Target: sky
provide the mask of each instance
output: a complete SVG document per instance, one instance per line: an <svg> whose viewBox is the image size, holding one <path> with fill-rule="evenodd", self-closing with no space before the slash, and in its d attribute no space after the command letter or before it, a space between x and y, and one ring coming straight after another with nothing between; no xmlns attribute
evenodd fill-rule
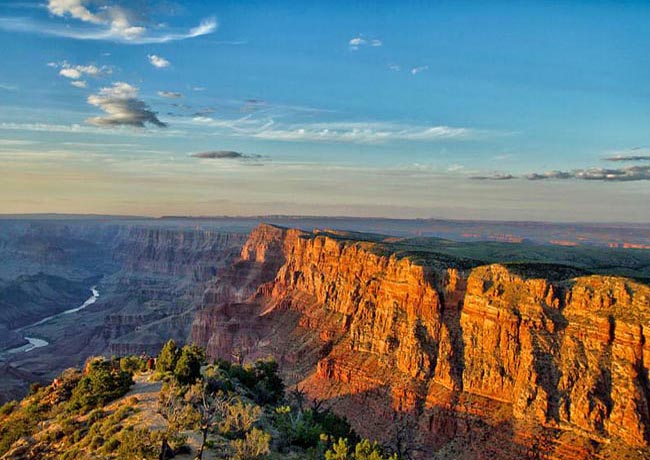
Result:
<svg viewBox="0 0 650 460"><path fill-rule="evenodd" d="M0 213L58 212L145 215L257 215L280 214L554 221L649 222L650 203L650 2L562 1L481 2L477 1L333 1L1 0L0 15Z"/></svg>

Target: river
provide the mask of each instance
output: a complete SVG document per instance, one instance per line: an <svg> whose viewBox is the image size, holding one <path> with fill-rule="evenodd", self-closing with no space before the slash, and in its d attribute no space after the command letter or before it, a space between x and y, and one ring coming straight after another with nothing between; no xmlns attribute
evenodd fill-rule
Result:
<svg viewBox="0 0 650 460"><path fill-rule="evenodd" d="M81 305L47 317L36 322L15 330L18 332L37 326L41 325L59 317L77 312L95 303L99 297L99 292L94 285L91 289L92 295ZM24 336L24 339L28 341L29 343L19 347L8 350L3 353L12 354L31 351L37 348L45 347L50 344L46 340L34 337L30 337Z"/></svg>

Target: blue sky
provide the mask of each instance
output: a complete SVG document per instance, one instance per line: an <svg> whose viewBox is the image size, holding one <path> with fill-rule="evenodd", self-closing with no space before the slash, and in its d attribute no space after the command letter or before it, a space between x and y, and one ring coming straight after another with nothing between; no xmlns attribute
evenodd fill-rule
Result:
<svg viewBox="0 0 650 460"><path fill-rule="evenodd" d="M0 167L8 178L0 188L0 212L95 212L129 214L260 214L275 213L511 219L647 221L650 209L650 49L650 5L646 2L419 2L123 1L85 0L9 1L0 2L0 40L4 63L0 75Z"/></svg>

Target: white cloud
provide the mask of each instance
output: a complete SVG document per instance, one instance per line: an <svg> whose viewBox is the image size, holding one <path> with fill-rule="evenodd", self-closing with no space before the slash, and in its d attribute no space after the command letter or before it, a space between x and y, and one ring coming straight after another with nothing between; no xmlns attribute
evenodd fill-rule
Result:
<svg viewBox="0 0 650 460"><path fill-rule="evenodd" d="M394 64L389 64L388 67L390 70L398 72L402 70L401 69L400 65Z"/></svg>
<svg viewBox="0 0 650 460"><path fill-rule="evenodd" d="M59 74L67 78L74 79L79 79L82 75L80 71L76 69L72 68L65 68L60 70Z"/></svg>
<svg viewBox="0 0 650 460"><path fill-rule="evenodd" d="M133 12L118 5L105 4L98 7L95 12L88 9L86 5L92 3L87 0L49 0L48 9L53 15L64 17L68 16L91 24L108 26L110 33L128 40L136 38L144 34L146 30L145 27L133 24L135 17Z"/></svg>
<svg viewBox="0 0 650 460"><path fill-rule="evenodd" d="M410 71L412 75L416 75L416 74L420 73L429 69L429 65L426 65L422 66L412 67Z"/></svg>
<svg viewBox="0 0 650 460"><path fill-rule="evenodd" d="M70 83L71 85L76 87L79 88L86 88L87 86L87 82L83 80L75 80Z"/></svg>
<svg viewBox="0 0 650 460"><path fill-rule="evenodd" d="M160 56L153 54L148 56L149 61L154 67L159 68L165 68L170 66L170 62L166 59Z"/></svg>
<svg viewBox="0 0 650 460"><path fill-rule="evenodd" d="M112 73L112 69L106 66L98 67L92 64L86 65L73 65L68 63L66 60L61 63L55 63L51 62L47 64L49 67L60 68L59 74L64 77L76 80L81 78L84 76L98 77Z"/></svg>
<svg viewBox="0 0 650 460"><path fill-rule="evenodd" d="M0 29L23 32L44 34L86 40L105 40L131 44L160 43L191 38L209 34L215 31L217 27L217 21L213 18L203 19L200 24L185 32L171 30L167 27L146 28L152 21L145 17L142 12L128 7L129 2L125 0L110 1L106 0L48 0L47 5L48 10L52 15L63 18L71 18L79 21L85 25L70 23L46 23L28 18L4 17L0 18Z"/></svg>
<svg viewBox="0 0 650 460"><path fill-rule="evenodd" d="M378 39L367 39L362 35L353 38L349 40L348 45L351 50L357 50L360 48L365 46L378 47L382 46L382 41Z"/></svg>
<svg viewBox="0 0 650 460"><path fill-rule="evenodd" d="M94 125L103 127L122 126L145 127L145 123L149 123L159 127L166 127L167 125L158 119L156 113L150 110L146 103L138 98L138 88L123 82L118 82L109 87L105 87L100 90L98 94L92 94L87 98L88 103L97 107L104 111L107 115L99 117L94 117L87 119L87 122Z"/></svg>

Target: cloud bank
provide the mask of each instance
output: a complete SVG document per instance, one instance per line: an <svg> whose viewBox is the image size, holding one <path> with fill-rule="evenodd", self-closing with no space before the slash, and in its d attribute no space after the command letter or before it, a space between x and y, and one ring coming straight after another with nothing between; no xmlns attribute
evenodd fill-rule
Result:
<svg viewBox="0 0 650 460"><path fill-rule="evenodd" d="M107 114L105 116L93 117L86 120L90 124L103 127L124 126L128 126L144 128L147 123L163 128L167 126L167 124L159 120L155 112L151 111L145 102L138 98L138 88L123 82L118 82L109 87L105 87L100 90L98 94L92 94L87 98L88 103L99 108Z"/></svg>
<svg viewBox="0 0 650 460"><path fill-rule="evenodd" d="M540 180L557 179L561 180L572 179L612 182L624 182L633 181L650 180L650 166L630 166L622 168L596 168L578 169L571 171L553 171L542 173L534 173L526 175L525 178L529 180Z"/></svg>

